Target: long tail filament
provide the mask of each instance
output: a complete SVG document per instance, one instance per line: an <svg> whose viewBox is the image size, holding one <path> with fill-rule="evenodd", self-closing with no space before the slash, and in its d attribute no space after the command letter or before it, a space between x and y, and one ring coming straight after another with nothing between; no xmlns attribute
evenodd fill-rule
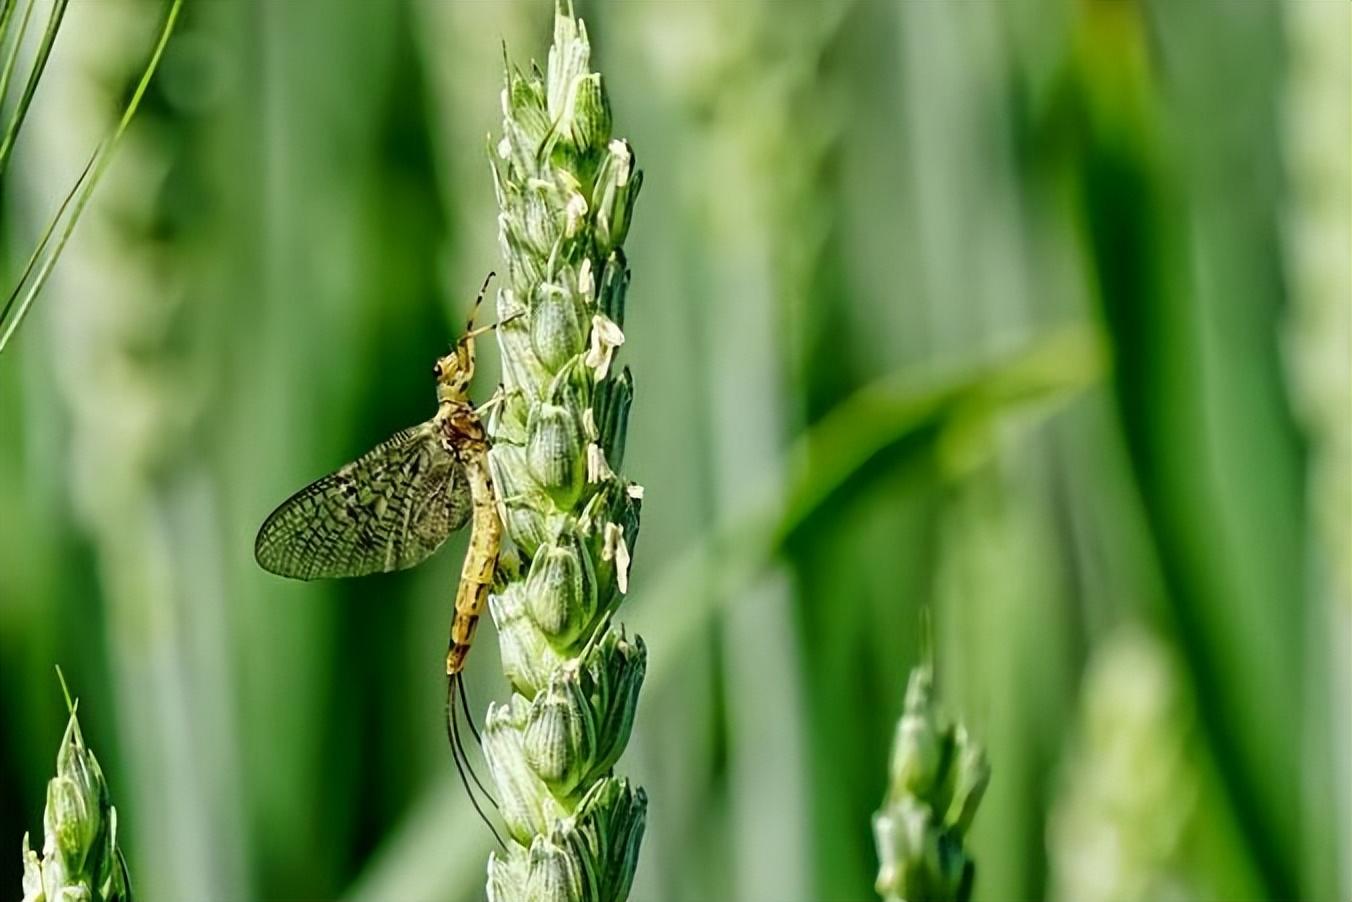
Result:
<svg viewBox="0 0 1352 902"><path fill-rule="evenodd" d="M470 730L476 741L481 744L480 737L474 726L461 674L457 673L449 676L446 707L447 731L454 762L462 783L477 814L501 847L506 851L506 845L481 805L473 788L477 787L493 808L499 809L497 801L485 787L472 766L460 735L458 722L459 718L455 696L460 696L459 708L463 709Z"/></svg>

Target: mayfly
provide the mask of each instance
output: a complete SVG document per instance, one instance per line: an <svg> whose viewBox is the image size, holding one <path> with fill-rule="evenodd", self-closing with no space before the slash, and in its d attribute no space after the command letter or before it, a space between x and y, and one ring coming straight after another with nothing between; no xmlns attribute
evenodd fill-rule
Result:
<svg viewBox="0 0 1352 902"><path fill-rule="evenodd" d="M492 803L496 803L471 769L457 728L456 695L477 741L461 675L496 572L502 529L488 464L489 439L481 415L468 398L475 367L475 338L493 326L474 329L474 319L493 274L489 274L474 304L463 337L433 367L438 408L431 420L395 434L362 456L295 493L266 518L256 538L255 555L260 566L274 574L301 579L356 576L405 569L424 561L453 533L470 522L471 534L457 589L446 660L448 734L458 770L475 807L480 808L465 776L466 770Z"/></svg>

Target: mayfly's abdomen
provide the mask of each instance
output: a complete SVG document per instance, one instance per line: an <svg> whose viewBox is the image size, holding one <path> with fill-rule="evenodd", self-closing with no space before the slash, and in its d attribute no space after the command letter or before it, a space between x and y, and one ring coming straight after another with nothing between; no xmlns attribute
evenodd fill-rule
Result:
<svg viewBox="0 0 1352 902"><path fill-rule="evenodd" d="M471 453L462 453L474 507L470 540L457 590L446 668L448 675L456 674L463 669L480 618L485 610L496 568L501 536L501 526L488 469L486 449L477 448Z"/></svg>
<svg viewBox="0 0 1352 902"><path fill-rule="evenodd" d="M453 675L463 670L480 619L478 614L464 614L457 610L452 621L450 646L447 656L446 669L447 675ZM486 585L483 589L483 596L488 595Z"/></svg>

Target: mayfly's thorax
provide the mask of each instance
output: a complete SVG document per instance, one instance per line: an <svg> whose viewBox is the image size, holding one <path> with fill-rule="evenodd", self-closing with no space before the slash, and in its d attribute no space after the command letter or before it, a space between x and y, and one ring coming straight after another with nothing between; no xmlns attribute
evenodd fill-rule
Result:
<svg viewBox="0 0 1352 902"><path fill-rule="evenodd" d="M445 446L461 458L479 452L486 452L489 446L487 433L482 421L474 407L470 403L444 402L440 406L436 417Z"/></svg>
<svg viewBox="0 0 1352 902"><path fill-rule="evenodd" d="M441 406L450 405L469 405L470 403L467 384L462 384L458 381L445 381L439 379L436 388L437 403Z"/></svg>

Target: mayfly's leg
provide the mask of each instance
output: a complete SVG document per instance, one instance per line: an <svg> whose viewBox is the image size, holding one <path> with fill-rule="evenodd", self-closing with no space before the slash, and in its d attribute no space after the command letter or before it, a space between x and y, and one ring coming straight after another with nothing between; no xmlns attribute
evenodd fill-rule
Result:
<svg viewBox="0 0 1352 902"><path fill-rule="evenodd" d="M513 321L525 315L525 311L519 311L509 316L504 319L475 328L469 328L461 340L462 341L476 338L488 332L495 330L500 326ZM471 324L474 315L475 314L471 314Z"/></svg>
<svg viewBox="0 0 1352 902"><path fill-rule="evenodd" d="M481 405L476 410L476 414L482 418L486 413L505 402L505 386L500 383L488 401Z"/></svg>

